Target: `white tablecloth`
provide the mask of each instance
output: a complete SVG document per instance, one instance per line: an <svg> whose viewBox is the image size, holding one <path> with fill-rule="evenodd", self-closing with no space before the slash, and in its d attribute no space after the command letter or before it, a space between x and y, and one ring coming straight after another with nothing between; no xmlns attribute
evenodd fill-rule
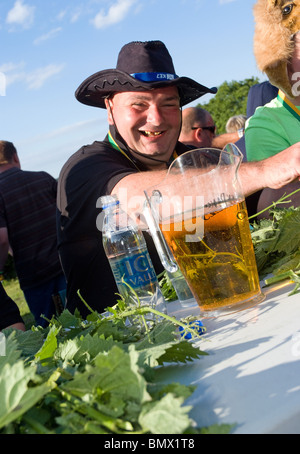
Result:
<svg viewBox="0 0 300 454"><path fill-rule="evenodd" d="M287 296L293 286L283 286L285 287L268 289L265 300L256 306L239 312L208 320L202 320L207 329L207 333L194 343L209 354L182 366L171 366L161 373L161 378L170 380L171 373L172 381L196 385L196 390L186 402L194 407L190 414L200 427L218 423L236 423L233 433L255 434L268 433L300 433L300 294ZM199 308L182 309L178 302L169 303L168 312L180 318L188 314L201 316Z"/></svg>

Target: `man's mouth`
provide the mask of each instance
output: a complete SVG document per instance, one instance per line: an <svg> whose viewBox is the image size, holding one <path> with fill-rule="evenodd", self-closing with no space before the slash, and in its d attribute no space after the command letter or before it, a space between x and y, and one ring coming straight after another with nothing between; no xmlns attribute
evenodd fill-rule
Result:
<svg viewBox="0 0 300 454"><path fill-rule="evenodd" d="M151 131L139 131L146 137L155 137L159 136L164 132L162 131L153 132Z"/></svg>

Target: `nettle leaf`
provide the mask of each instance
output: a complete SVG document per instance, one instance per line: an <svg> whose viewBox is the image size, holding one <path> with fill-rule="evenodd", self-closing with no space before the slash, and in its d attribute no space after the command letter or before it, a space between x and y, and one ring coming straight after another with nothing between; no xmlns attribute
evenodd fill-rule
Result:
<svg viewBox="0 0 300 454"><path fill-rule="evenodd" d="M139 370L138 361L139 357L138 353L133 345L130 345L128 354L118 347L113 347L107 354L103 354L96 356L95 363L101 372L101 387L104 392L115 393L115 394L123 397L124 399L133 400L137 402L143 402L150 399L150 397L146 390L146 383Z"/></svg>
<svg viewBox="0 0 300 454"><path fill-rule="evenodd" d="M62 389L78 397L84 398L88 395L98 397L104 396L106 394L105 398L109 398L109 394L120 397L124 400L133 400L138 402L142 402L150 398L146 390L146 383L143 377L139 372L138 361L138 354L132 345L128 353L114 345L108 352L99 354L95 359L93 366L87 365L85 371L76 373L73 380L63 385Z"/></svg>
<svg viewBox="0 0 300 454"><path fill-rule="evenodd" d="M5 355L1 356L0 354L0 372L6 364L13 364L20 359L21 355L21 351L18 349L18 345L17 341L15 337L15 332L12 332L5 340Z"/></svg>
<svg viewBox="0 0 300 454"><path fill-rule="evenodd" d="M280 229L281 233L278 240L276 244L276 249L280 252L285 252L286 254L290 254L300 247L300 231L299 227L300 223L300 211L294 211L288 213L282 220L280 225Z"/></svg>
<svg viewBox="0 0 300 454"><path fill-rule="evenodd" d="M81 353L88 352L90 358L94 358L100 353L109 351L114 345L118 345L118 343L111 338L106 339L104 336L100 336L96 334L92 336L89 333L88 335L80 338L78 344L80 348L80 352L75 356L77 357Z"/></svg>
<svg viewBox="0 0 300 454"><path fill-rule="evenodd" d="M188 413L192 407L182 407L183 398L178 398L171 394L167 394L159 401L149 403L145 404L139 417L139 422L144 431L149 431L154 434L182 434L190 426L191 422L188 416Z"/></svg>
<svg viewBox="0 0 300 454"><path fill-rule="evenodd" d="M76 328L81 326L82 320L82 319L70 313L69 310L65 309L60 315L58 318L58 322L60 323L63 328Z"/></svg>
<svg viewBox="0 0 300 454"><path fill-rule="evenodd" d="M44 361L52 358L55 351L58 345L57 336L60 330L60 328L59 328L54 325L53 324L50 329L43 345L40 349L35 355L35 359L43 363Z"/></svg>
<svg viewBox="0 0 300 454"><path fill-rule="evenodd" d="M104 337L97 334L92 335L88 334L87 335L60 343L55 353L55 359L61 359L64 361L73 361L78 364L83 364L88 362L92 360L100 353L110 350L113 346L118 344L112 338L106 339Z"/></svg>
<svg viewBox="0 0 300 454"><path fill-rule="evenodd" d="M60 343L57 349L54 354L55 361L60 359L63 361L72 362L76 354L79 350L80 348L78 344L78 339L74 339L72 340L67 340L64 342Z"/></svg>
<svg viewBox="0 0 300 454"><path fill-rule="evenodd" d="M32 366L24 367L23 361L18 361L12 365L8 363L1 369L0 374L0 428L10 423L18 418L34 405L46 394L50 391L51 387L48 383L32 387L28 387L29 382L35 379L36 369Z"/></svg>
<svg viewBox="0 0 300 454"><path fill-rule="evenodd" d="M174 344L175 340L175 336L174 332L176 328L173 323L167 321L163 321L155 326L153 330L144 339L140 341L135 344L135 348L139 351L139 364L141 365L146 364L151 367L156 367L159 363L159 358L165 354L166 350L170 348Z"/></svg>
<svg viewBox="0 0 300 454"><path fill-rule="evenodd" d="M13 335L17 343L17 348L21 351L22 355L27 357L34 356L38 350L42 347L45 337L45 333L40 330L30 330L24 331L18 330L14 330Z"/></svg>
<svg viewBox="0 0 300 454"><path fill-rule="evenodd" d="M272 271L274 275L280 274L290 270L298 271L300 267L300 250L298 250L292 255L286 255L282 258L276 262Z"/></svg>
<svg viewBox="0 0 300 454"><path fill-rule="evenodd" d="M207 353L196 348L193 344L183 339L180 343L174 343L171 347L167 349L165 354L160 357L159 362L160 365L167 363L178 362L185 363L192 360L197 359L202 355L207 355Z"/></svg>

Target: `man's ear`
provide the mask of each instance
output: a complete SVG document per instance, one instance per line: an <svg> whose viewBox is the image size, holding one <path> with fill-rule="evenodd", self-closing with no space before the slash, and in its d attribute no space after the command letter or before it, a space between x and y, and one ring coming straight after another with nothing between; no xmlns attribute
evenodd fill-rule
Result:
<svg viewBox="0 0 300 454"><path fill-rule="evenodd" d="M195 134L197 139L198 140L202 138L202 135L203 129L200 127L195 130Z"/></svg>
<svg viewBox="0 0 300 454"><path fill-rule="evenodd" d="M114 123L112 112L112 103L111 99L107 98L105 98L104 101L105 101L105 105L107 110L108 119L108 123L111 125L115 124Z"/></svg>

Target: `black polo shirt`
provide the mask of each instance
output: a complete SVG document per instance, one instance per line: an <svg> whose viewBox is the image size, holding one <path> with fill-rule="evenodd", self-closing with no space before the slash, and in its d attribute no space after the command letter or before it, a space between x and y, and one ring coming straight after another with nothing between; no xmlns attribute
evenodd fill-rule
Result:
<svg viewBox="0 0 300 454"><path fill-rule="evenodd" d="M114 186L123 178L128 175L139 171L133 163L117 149L113 148L107 136L104 141L85 146L71 156L62 169L59 177L57 207L58 205L57 230L59 252L62 264L67 280L67 307L72 313L77 307L83 316L87 316L88 312L77 294L78 289L87 303L94 309L101 313L106 307L115 305L117 301L117 287L102 245L102 235L96 225L97 217L101 211L97 206L97 201L101 196L110 194ZM144 233L149 252L154 266L157 273L161 272L163 268L150 236Z"/></svg>
<svg viewBox="0 0 300 454"><path fill-rule="evenodd" d="M44 171L37 172L27 171L14 167L0 173L0 227L5 227L8 231L9 242L12 249L15 266L21 289L25 290L45 283L62 272L57 249L56 224L56 205L57 181L50 175Z"/></svg>

